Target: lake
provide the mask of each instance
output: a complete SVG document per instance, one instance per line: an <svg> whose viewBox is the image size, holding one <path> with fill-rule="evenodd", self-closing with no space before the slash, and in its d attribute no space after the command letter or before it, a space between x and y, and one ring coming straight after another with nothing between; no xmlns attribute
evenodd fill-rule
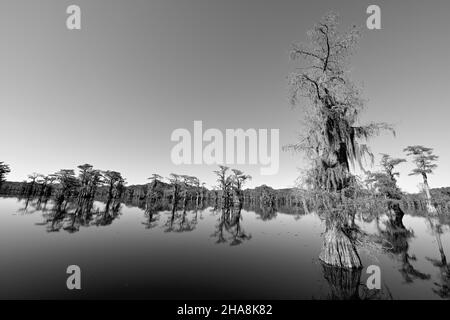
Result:
<svg viewBox="0 0 450 320"><path fill-rule="evenodd" d="M0 299L117 299L307 299L449 299L450 275L445 256L450 256L450 217L431 219L419 214L406 214L403 221L410 233L392 238L387 231L384 217L370 221L356 219L356 224L378 245L372 250L359 250L364 267L362 271L344 272L323 266L318 259L322 243L321 234L324 230L324 224L316 214L302 214L276 212L264 213L257 210L242 210L238 225L230 229L220 228L221 213L211 207L177 213L172 221L171 211L158 212L150 218L141 208L122 204L113 215L101 215L105 204L97 201L94 205L94 215L88 220L77 220L72 217L55 217L50 200L47 204L10 197L0 197L0 259L1 276ZM370 265L378 265L381 270L382 290L368 290L365 285L367 277L366 268ZM69 265L78 265L81 269L81 290L68 290L66 286L66 270Z"/></svg>

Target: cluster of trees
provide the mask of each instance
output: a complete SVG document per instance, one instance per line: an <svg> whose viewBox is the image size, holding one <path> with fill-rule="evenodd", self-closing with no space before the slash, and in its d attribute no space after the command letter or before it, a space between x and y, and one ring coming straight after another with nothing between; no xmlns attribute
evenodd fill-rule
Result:
<svg viewBox="0 0 450 320"><path fill-rule="evenodd" d="M368 172L368 177L366 182L370 190L374 191L375 195L381 196L385 199L389 212L393 214L398 222L397 225L401 226L401 219L404 215L400 205L403 201L405 196L397 185L397 178L400 174L395 171L395 167L400 164L406 162L406 159L400 158L393 158L389 155L383 153L380 163L383 171L374 173ZM432 213L437 213L436 207L433 203L433 201L428 183L428 174L431 174L437 165L435 163L438 158L433 152L431 148L416 145L414 146L409 146L403 150L408 156L412 156L415 167L409 175L420 175L423 179L423 190L425 195L426 207L427 212Z"/></svg>
<svg viewBox="0 0 450 320"><path fill-rule="evenodd" d="M108 170L104 171L95 169L90 163L78 166L78 175L71 169L63 169L53 174L45 175L34 173L29 175L27 180L22 183L11 183L5 193L23 196L27 199L27 207L31 199L37 198L37 204L46 203L51 196L54 200L55 205L51 219L52 231L59 221L63 221L67 216L78 217L71 220L77 226L85 224L90 221L94 200L104 200L107 204L102 216L105 222L107 217L114 217L109 213L117 212L121 201L139 201L148 217L147 226L151 227L157 219L155 213L170 204L171 210L171 216L167 223L166 231L189 231L194 228L196 219L189 221L186 214L187 210L193 207L196 209L204 205L206 200L212 201L224 211L222 226L229 230L233 228L238 231L234 232L235 244L238 238L244 238L239 225L241 208L244 202L243 186L251 177L236 169L231 170L231 175L228 167L221 166L215 172L218 177L218 185L213 192L209 191L197 177L172 173L166 180L157 173L148 178L149 182L144 186L135 186L125 187L125 180L119 172ZM9 167L1 162L1 183L5 180L6 174L10 172ZM179 217L179 222L175 229L175 221ZM177 210L181 210L182 214L177 217ZM230 213L235 206L238 210Z"/></svg>
<svg viewBox="0 0 450 320"><path fill-rule="evenodd" d="M206 200L215 203L214 213L221 210L221 214L213 236L218 236L218 243L225 243L230 237L232 246L252 237L244 232L241 226L241 211L244 200L243 186L251 177L238 170L232 169L230 175L228 167L221 166L215 172L218 177L218 185L214 192L209 192L205 185L197 177L172 173L167 179L155 173L149 179L149 183L144 186L137 186L125 187L125 180L118 171L101 171L88 164L78 166L79 172L77 176L73 170L67 169L61 170L54 174L46 176L38 174L31 174L26 182L19 185L16 195L26 197L25 206L22 211L27 213L29 205L43 211L45 219L44 224L49 232L58 231L63 229L69 232L77 232L81 226L110 224L120 213L120 205L121 201L137 199L142 205L148 219L145 222L146 228L152 228L156 226L159 219L157 212L165 208L165 204L170 204L171 214L164 225L166 232L182 232L191 231L195 228L198 218L198 208L204 206ZM94 200L105 200L107 205L102 209L94 206ZM52 208L47 209L47 201L51 196L54 200ZM195 216L188 218L187 210L194 209Z"/></svg>
<svg viewBox="0 0 450 320"><path fill-rule="evenodd" d="M224 243L230 240L230 245L237 245L251 238L251 235L246 234L241 225L242 216L241 211L244 204L244 194L243 187L247 181L251 179L251 176L244 174L241 170L233 169L229 172L230 168L225 166L219 166L218 170L214 171L217 177L218 186L214 193L215 205L214 211L221 211L213 236L217 238L217 243Z"/></svg>
<svg viewBox="0 0 450 320"><path fill-rule="evenodd" d="M205 199L206 192L205 183L201 183L201 182L196 176L182 175L172 173L168 179L170 183L171 187L172 193L171 197L173 210L176 210L178 204L180 204L183 209L186 209L189 200L194 200L197 208Z"/></svg>
<svg viewBox="0 0 450 320"><path fill-rule="evenodd" d="M244 202L244 198L243 187L246 182L251 179L251 176L245 174L241 171L233 168L229 174L229 167L223 166L219 166L218 170L214 171L217 177L218 188L220 191L221 197L217 197L218 203L223 208L227 209L233 206L237 206L242 208Z"/></svg>
<svg viewBox="0 0 450 320"><path fill-rule="evenodd" d="M10 185L8 192L26 198L25 205L22 211L27 213L29 204L43 211L45 220L44 224L49 232L57 231L63 229L69 232L76 232L80 226L89 225L93 223L97 225L109 225L119 214L122 195L124 191L125 180L119 172L107 170L103 171L95 169L91 164L84 164L77 167L79 171L77 175L73 169L62 169L53 174L47 175L34 173L29 175L27 180L22 183ZM104 199L106 204L103 210L94 211L94 199ZM51 208L47 208L47 203L50 198L54 200Z"/></svg>
<svg viewBox="0 0 450 320"><path fill-rule="evenodd" d="M10 174L10 169L9 165L5 164L4 162L0 161L0 187L1 189L2 185L6 180L6 176L9 172Z"/></svg>
<svg viewBox="0 0 450 320"><path fill-rule="evenodd" d="M400 206L402 194L396 183L397 174L393 168L404 161L384 154L381 161L383 172L369 173L367 181L362 181L350 170L357 165L365 172L364 164L368 158L372 163L374 157L365 141L385 130L394 132L392 127L385 123L370 123L366 125L359 125L360 115L364 105L360 90L349 77L349 57L354 53L360 38L360 30L355 26L344 32L338 31L339 17L334 13L329 13L307 33L310 42L293 45L290 58L302 64L289 76L292 105L302 104L304 111L304 120L300 142L285 147L289 150L304 152L311 165L302 178L300 187L302 195L308 204L321 213L325 220L326 227L320 259L327 265L349 269L362 268L361 261L355 246L356 238L354 219L357 212L363 210L374 210L369 205L388 210L396 227L404 229L402 222L403 212ZM408 156L412 156L416 167L411 174L422 176L427 202L427 207L430 212L436 211L432 205L427 176L436 166L437 156L433 155L432 149L421 146L409 146L405 150Z"/></svg>
<svg viewBox="0 0 450 320"><path fill-rule="evenodd" d="M92 201L97 197L105 199L109 201L122 199L121 198L125 189L125 180L119 172L107 170L103 171L95 169L89 164L84 164L77 167L79 170L78 176L73 169L62 169L55 173L47 175L35 173L30 174L24 182L17 185L12 185L18 189L12 190L7 190L11 193L22 196L45 198L54 197L56 202L60 205L67 205L70 201L75 201L79 203Z"/></svg>
<svg viewBox="0 0 450 320"><path fill-rule="evenodd" d="M53 174L47 175L35 173L28 175L28 179L20 183L10 183L2 193L30 197L36 197L45 198L54 197L57 203L63 204L72 201L82 202L97 199L103 200L142 201L146 212L154 211L160 209L162 202L167 201L172 205L172 210L183 209L187 208L189 202L193 202L197 208L208 199L214 200L218 205L228 208L235 205L242 206L244 202L244 193L243 186L251 177L236 169L232 169L230 174L228 167L220 166L218 170L213 172L217 175L218 186L211 192L205 187L205 183L200 181L197 177L172 173L166 180L157 173L148 178L149 182L144 186L125 186L125 181L120 172L108 170L98 170L88 163L78 166L78 175L71 169L62 169ZM10 172L9 166L0 162L0 184L5 181L6 174Z"/></svg>
<svg viewBox="0 0 450 320"><path fill-rule="evenodd" d="M135 197L144 201L144 206L148 219L145 224L148 229L154 227L159 217L156 212L170 204L171 213L165 224L165 232L182 232L191 231L195 228L198 218L198 208L203 207L206 201L212 202L214 206L214 212L221 211L213 236L217 236L219 244L227 241L226 233L230 235L232 245L240 244L242 240L251 238L243 230L241 226L241 211L244 201L243 186L251 177L238 170L223 166L219 166L218 170L214 171L217 177L217 185L211 192L206 188L204 183L194 176L171 173L167 180L157 174L153 174L144 190L137 187L127 189L126 199ZM193 209L196 214L190 220L187 215L187 209Z"/></svg>

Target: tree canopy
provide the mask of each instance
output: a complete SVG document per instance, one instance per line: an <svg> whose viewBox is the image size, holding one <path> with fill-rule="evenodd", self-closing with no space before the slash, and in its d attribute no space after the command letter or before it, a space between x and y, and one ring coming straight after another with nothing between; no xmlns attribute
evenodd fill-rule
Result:
<svg viewBox="0 0 450 320"><path fill-rule="evenodd" d="M5 180L5 178L8 173L10 173L10 168L8 164L6 164L2 161L0 161L0 186Z"/></svg>
<svg viewBox="0 0 450 320"><path fill-rule="evenodd" d="M431 174L437 166L435 163L439 157L433 154L433 149L419 145L415 145L413 146L409 146L404 149L408 156L413 156L413 161L416 166L409 175L424 175Z"/></svg>
<svg viewBox="0 0 450 320"><path fill-rule="evenodd" d="M373 161L373 157L367 145L361 142L377 134L383 129L393 130L387 123L370 123L366 125L359 125L359 116L364 104L360 89L353 83L349 76L348 65L349 59L356 49L361 34L358 28L354 26L345 32L338 32L339 18L336 13L329 13L307 33L309 42L294 45L291 51L291 58L296 61L300 61L301 65L289 76L290 96L293 105L302 104L304 111L304 120L302 134L298 143L287 146L287 150L304 151L313 164L308 181L313 187L330 191L336 191L344 188L348 183L350 169L357 164L363 169L363 161L367 157Z"/></svg>

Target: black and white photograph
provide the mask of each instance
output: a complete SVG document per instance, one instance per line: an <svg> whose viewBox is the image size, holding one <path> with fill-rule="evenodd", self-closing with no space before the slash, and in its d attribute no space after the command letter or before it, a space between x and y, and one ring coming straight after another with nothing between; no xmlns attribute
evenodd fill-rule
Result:
<svg viewBox="0 0 450 320"><path fill-rule="evenodd" d="M450 2L446 0L312 0L0 0L0 300L144 300L156 307L164 301L178 301L164 312L167 318L194 319L277 315L276 301L305 302L336 300L450 300L450 207L449 91L450 87Z"/></svg>

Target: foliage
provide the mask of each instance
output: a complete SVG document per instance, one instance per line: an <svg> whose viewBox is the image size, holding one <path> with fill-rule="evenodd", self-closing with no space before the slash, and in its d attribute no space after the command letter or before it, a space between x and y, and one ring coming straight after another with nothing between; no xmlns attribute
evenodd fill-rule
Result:
<svg viewBox="0 0 450 320"><path fill-rule="evenodd" d="M124 190L125 179L123 178L119 172L107 170L102 173L104 180L105 183L108 187L108 198L111 199L119 199L121 196Z"/></svg>
<svg viewBox="0 0 450 320"><path fill-rule="evenodd" d="M232 169L233 174L231 180L232 178L232 184L233 190L239 198L239 199L242 203L242 189L246 181L250 180L253 178L249 175L244 174L242 171L236 169Z"/></svg>
<svg viewBox="0 0 450 320"><path fill-rule="evenodd" d="M291 91L291 101L294 105L306 101L303 105L305 111L303 132L299 143L287 146L285 150L304 151L312 164L307 181L316 189L324 189L328 191L337 191L346 187L350 182L350 167L356 164L363 168L363 160L368 158L372 160L373 156L367 145L360 142L377 134L384 129L393 130L390 126L384 123L372 123L362 126L358 124L359 115L363 107L363 101L360 90L349 78L348 65L348 59L354 52L360 37L359 28L353 27L348 31L341 34L338 30L338 16L333 13L329 13L308 33L309 43L294 45L291 51L291 59L300 60L304 63L288 78Z"/></svg>
<svg viewBox="0 0 450 320"><path fill-rule="evenodd" d="M7 174L10 173L10 169L9 165L4 163L3 161L0 161L0 187L4 181Z"/></svg>
<svg viewBox="0 0 450 320"><path fill-rule="evenodd" d="M396 200L401 200L403 195L401 191L398 187L396 177L398 177L399 173L394 171L395 167L400 164L407 161L405 159L397 158L393 158L387 154L382 154L382 157L380 163L383 169L383 172L368 172L366 182L370 188L380 195L388 199L389 202L391 203Z"/></svg>
<svg viewBox="0 0 450 320"><path fill-rule="evenodd" d="M409 175L427 175L432 173L437 166L434 162L436 162L439 157L433 154L433 150L434 149L418 145L413 146L409 146L404 149L408 156L413 156L413 161L416 166Z"/></svg>

